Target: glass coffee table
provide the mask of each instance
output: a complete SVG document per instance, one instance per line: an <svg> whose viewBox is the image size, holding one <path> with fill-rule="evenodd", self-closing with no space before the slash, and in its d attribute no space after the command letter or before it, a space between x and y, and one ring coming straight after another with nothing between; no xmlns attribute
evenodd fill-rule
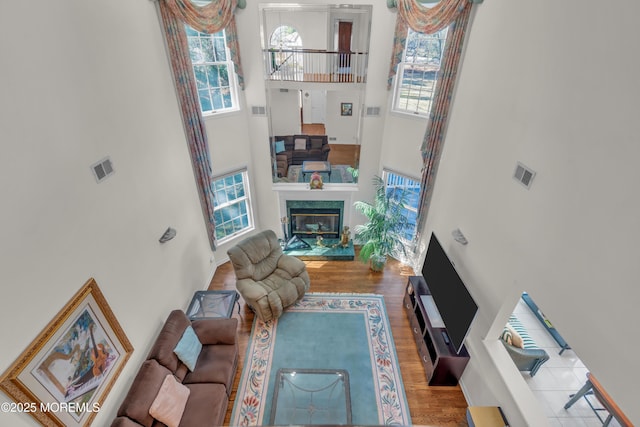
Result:
<svg viewBox="0 0 640 427"><path fill-rule="evenodd" d="M347 370L311 369L279 369L277 372L269 424L274 425L344 425L351 424L351 406L349 376Z"/></svg>
<svg viewBox="0 0 640 427"><path fill-rule="evenodd" d="M303 181L306 180L306 174L315 172L322 173L327 173L328 179L330 182L331 173L332 171L330 162L326 161L303 161L301 171L303 175Z"/></svg>
<svg viewBox="0 0 640 427"><path fill-rule="evenodd" d="M196 291L188 308L186 313L190 320L217 318L230 318L233 312L233 308L236 303L238 304L238 314L240 314L240 306L238 302L239 296L237 292L233 290L212 290L208 291Z"/></svg>

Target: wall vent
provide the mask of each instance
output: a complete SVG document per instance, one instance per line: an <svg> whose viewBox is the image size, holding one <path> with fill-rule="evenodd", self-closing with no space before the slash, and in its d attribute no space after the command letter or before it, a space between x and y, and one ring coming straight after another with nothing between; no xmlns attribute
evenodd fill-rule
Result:
<svg viewBox="0 0 640 427"><path fill-rule="evenodd" d="M381 108L376 106L372 107L367 107L366 110L366 116L371 117L379 117Z"/></svg>
<svg viewBox="0 0 640 427"><path fill-rule="evenodd" d="M266 107L264 106L253 106L251 107L252 115L257 116L266 116Z"/></svg>
<svg viewBox="0 0 640 427"><path fill-rule="evenodd" d="M337 141L337 137L328 137L328 140L331 141Z"/></svg>
<svg viewBox="0 0 640 427"><path fill-rule="evenodd" d="M533 179L536 173L532 170L526 166L519 162L518 161L514 174L514 179L515 179L527 188L530 188Z"/></svg>
<svg viewBox="0 0 640 427"><path fill-rule="evenodd" d="M91 164L91 169L98 183L102 181L110 176L115 172L111 161L109 157L107 157L92 165Z"/></svg>

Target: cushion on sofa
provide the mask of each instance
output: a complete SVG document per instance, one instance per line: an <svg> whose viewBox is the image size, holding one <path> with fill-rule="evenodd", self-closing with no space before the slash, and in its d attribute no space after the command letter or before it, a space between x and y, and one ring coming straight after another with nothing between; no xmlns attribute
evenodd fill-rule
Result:
<svg viewBox="0 0 640 427"><path fill-rule="evenodd" d="M151 427L154 422L154 418L150 415L149 410L167 375L173 375L166 367L162 366L154 359L144 361L131 386L128 393L118 411L118 416L125 416L146 427Z"/></svg>
<svg viewBox="0 0 640 427"><path fill-rule="evenodd" d="M174 349L174 352L181 361L192 371L195 369L198 358L202 349L202 345L192 326L190 324L185 330L181 338Z"/></svg>
<svg viewBox="0 0 640 427"><path fill-rule="evenodd" d="M155 359L173 373L177 375L178 380L182 380L181 376L176 372L182 363L174 352L176 346L180 340L186 328L192 324L186 315L182 310L174 310L169 315L146 359Z"/></svg>
<svg viewBox="0 0 640 427"><path fill-rule="evenodd" d="M224 385L230 395L235 373L238 349L237 345L212 345L210 346L204 345L196 369L186 375L183 381L185 385L196 383L216 383Z"/></svg>
<svg viewBox="0 0 640 427"><path fill-rule="evenodd" d="M294 150L307 150L307 139L305 138L295 138L294 143Z"/></svg>
<svg viewBox="0 0 640 427"><path fill-rule="evenodd" d="M320 135L318 136L311 136L309 137L310 143L310 149L313 150L320 150L324 147L322 146L327 144L326 140L328 136L324 135Z"/></svg>
<svg viewBox="0 0 640 427"><path fill-rule="evenodd" d="M231 345L236 343L238 319L234 318L218 318L216 319L204 319L194 320L192 324L193 328L197 335L200 341L203 345L226 344Z"/></svg>
<svg viewBox="0 0 640 427"><path fill-rule="evenodd" d="M281 153L285 151L285 145L284 140L280 140L275 142L275 153L277 154Z"/></svg>
<svg viewBox="0 0 640 427"><path fill-rule="evenodd" d="M185 384L191 391L181 422L181 427L200 426L223 426L228 404L228 396L226 395L224 386L219 384Z"/></svg>
<svg viewBox="0 0 640 427"><path fill-rule="evenodd" d="M190 393L190 389L178 382L172 374L168 374L162 384L149 410L151 416L169 427L177 427L180 423Z"/></svg>

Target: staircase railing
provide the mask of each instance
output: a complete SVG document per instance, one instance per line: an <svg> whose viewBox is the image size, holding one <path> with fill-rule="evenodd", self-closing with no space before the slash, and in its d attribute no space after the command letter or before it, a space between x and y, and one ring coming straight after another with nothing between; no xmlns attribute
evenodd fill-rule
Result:
<svg viewBox="0 0 640 427"><path fill-rule="evenodd" d="M286 81L362 83L366 83L368 52L345 52L305 49L268 49L264 51L267 80Z"/></svg>

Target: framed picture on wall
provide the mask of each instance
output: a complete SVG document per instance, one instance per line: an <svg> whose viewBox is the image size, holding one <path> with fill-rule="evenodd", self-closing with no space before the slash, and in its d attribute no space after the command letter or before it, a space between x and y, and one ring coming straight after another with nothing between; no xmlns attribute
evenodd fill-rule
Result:
<svg viewBox="0 0 640 427"><path fill-rule="evenodd" d="M0 378L0 387L15 403L8 403L9 409L16 408L15 412L28 413L45 426L86 426L90 425L131 354L133 349L94 279L90 278L84 285L49 323Z"/></svg>
<svg viewBox="0 0 640 427"><path fill-rule="evenodd" d="M352 116L352 113L353 103L341 103L341 116Z"/></svg>

